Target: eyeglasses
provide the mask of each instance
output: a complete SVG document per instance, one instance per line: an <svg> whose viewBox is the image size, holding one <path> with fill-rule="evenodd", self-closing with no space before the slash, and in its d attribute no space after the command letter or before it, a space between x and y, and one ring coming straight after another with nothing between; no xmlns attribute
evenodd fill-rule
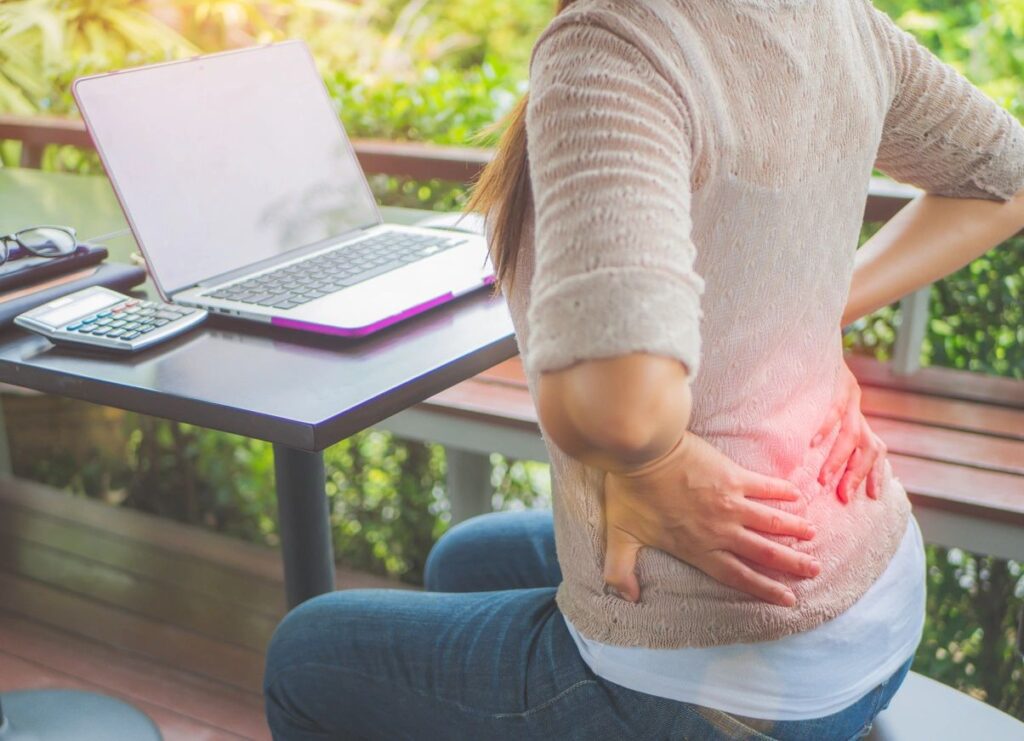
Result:
<svg viewBox="0 0 1024 741"><path fill-rule="evenodd" d="M27 254L38 257L55 258L74 254L79 246L75 229L71 227L42 225L23 229L5 236L0 236L0 265Z"/></svg>

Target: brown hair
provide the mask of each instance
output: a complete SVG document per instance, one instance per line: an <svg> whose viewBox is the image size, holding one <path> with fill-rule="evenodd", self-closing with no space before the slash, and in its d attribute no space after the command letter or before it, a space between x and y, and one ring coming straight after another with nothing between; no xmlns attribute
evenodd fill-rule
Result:
<svg viewBox="0 0 1024 741"><path fill-rule="evenodd" d="M503 130L494 158L486 165L473 189L465 210L490 214L492 234L490 251L497 278L495 292L505 289L506 295L511 288L517 262L524 216L533 207L527 150L526 123L528 93L520 99L510 113L494 127L484 132ZM556 16L576 0L557 0Z"/></svg>

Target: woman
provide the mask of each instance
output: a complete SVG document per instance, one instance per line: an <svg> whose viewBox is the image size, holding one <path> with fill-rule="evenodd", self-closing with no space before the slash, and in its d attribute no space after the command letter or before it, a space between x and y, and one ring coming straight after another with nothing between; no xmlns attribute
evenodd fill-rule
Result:
<svg viewBox="0 0 1024 741"><path fill-rule="evenodd" d="M486 514L453 528L436 546L427 564L426 591L350 590L310 600L285 618L270 647L265 687L269 722L277 738L553 739L708 738L848 739L863 736L908 672L924 619L924 570L921 539L904 489L860 412L857 384L842 360L841 327L959 268L1024 226L1024 128L865 0L566 0L533 49L530 95L514 113L495 160L475 190L471 207L485 212L500 285L508 300L552 465L554 512ZM872 166L925 190L858 251L856 247Z"/></svg>

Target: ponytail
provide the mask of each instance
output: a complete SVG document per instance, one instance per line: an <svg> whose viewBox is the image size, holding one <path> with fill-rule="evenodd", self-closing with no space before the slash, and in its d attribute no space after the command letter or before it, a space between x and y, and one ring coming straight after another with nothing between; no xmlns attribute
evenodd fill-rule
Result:
<svg viewBox="0 0 1024 741"><path fill-rule="evenodd" d="M506 118L494 128L503 129L494 158L485 168L472 190L465 210L487 214L491 230L490 253L497 277L495 291L504 290L507 295L511 289L517 263L525 216L533 206L527 151L526 118L528 99L527 93L518 102ZM556 15L566 9L575 0L557 0Z"/></svg>

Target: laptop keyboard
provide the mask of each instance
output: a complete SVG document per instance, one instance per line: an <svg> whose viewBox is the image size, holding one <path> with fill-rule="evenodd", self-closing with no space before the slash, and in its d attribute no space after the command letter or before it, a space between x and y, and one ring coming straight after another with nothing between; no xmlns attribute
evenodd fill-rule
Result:
<svg viewBox="0 0 1024 741"><path fill-rule="evenodd" d="M290 309L370 279L464 243L466 238L428 235L400 232L387 232L309 258L277 270L242 281L203 295L210 297L275 308Z"/></svg>

